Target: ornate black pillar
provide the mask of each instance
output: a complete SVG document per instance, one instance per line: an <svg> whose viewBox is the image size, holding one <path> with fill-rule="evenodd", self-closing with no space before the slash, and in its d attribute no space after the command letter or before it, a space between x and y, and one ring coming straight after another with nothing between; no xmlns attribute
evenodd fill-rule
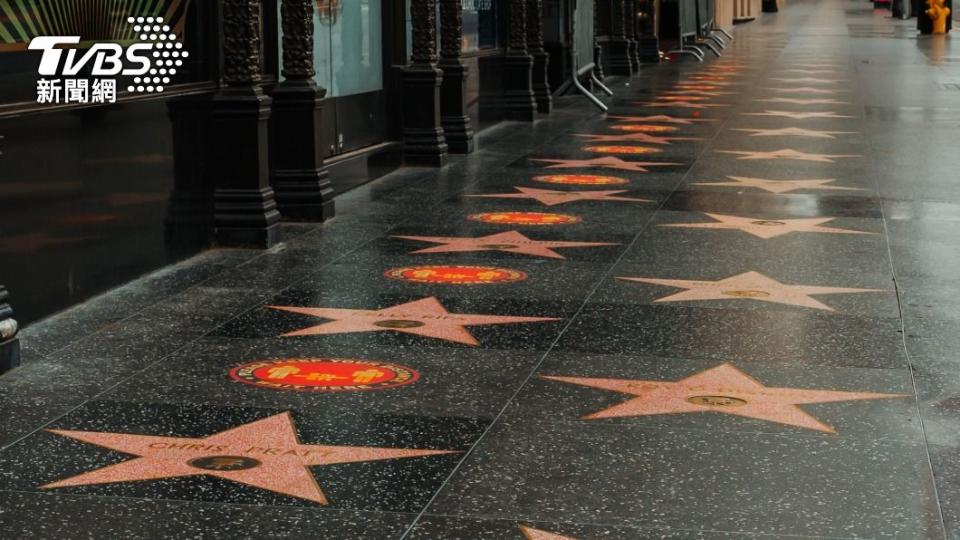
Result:
<svg viewBox="0 0 960 540"><path fill-rule="evenodd" d="M314 0L282 0L281 8L282 28L282 74L285 80L278 85L272 94L273 108L271 123L274 163L272 182L279 211L284 218L307 221L324 221L334 216L333 190L324 164L321 140L322 111L326 90L316 85L314 63Z"/></svg>
<svg viewBox="0 0 960 540"><path fill-rule="evenodd" d="M605 35L605 28L602 23L603 19L601 12L604 11L604 7L608 4L609 0L594 0L594 52L595 74L599 80L605 78L603 67L603 56L601 42L601 36Z"/></svg>
<svg viewBox="0 0 960 540"><path fill-rule="evenodd" d="M441 47L439 65L443 73L441 89L441 120L447 144L451 153L467 154L475 151L474 135L466 108L466 84L469 68L461 61L463 0L440 0L441 34Z"/></svg>
<svg viewBox="0 0 960 540"><path fill-rule="evenodd" d="M550 113L552 109L552 100L548 74L550 55L544 50L543 24L542 20L543 0L528 0L526 17L527 47L530 54L533 58L532 85L538 113Z"/></svg>
<svg viewBox="0 0 960 540"><path fill-rule="evenodd" d="M608 65L612 74L630 76L633 72L630 54L630 43L627 37L626 12L626 0L611 0L610 25L611 33L607 52L608 56Z"/></svg>
<svg viewBox="0 0 960 540"><path fill-rule="evenodd" d="M526 32L527 28L526 17L527 11L526 6L527 0L510 0L509 9L509 31L507 52L504 61L504 95L505 115L508 120L534 121L536 105L534 96L532 75L533 71L534 59L528 54Z"/></svg>
<svg viewBox="0 0 960 540"><path fill-rule="evenodd" d="M0 284L0 374L20 365L20 347L18 335L18 326L17 322L13 317L13 311L8 302L9 294L5 287Z"/></svg>
<svg viewBox="0 0 960 540"><path fill-rule="evenodd" d="M641 62L648 63L656 63L660 62L660 58L659 41L657 36L656 21L656 5L654 0L637 0L638 15L637 24L638 28L639 54Z"/></svg>
<svg viewBox="0 0 960 540"><path fill-rule="evenodd" d="M413 165L442 166L445 162L448 149L442 125L440 90L443 74L436 66L436 0L411 0L412 49L411 62L403 71L404 159L406 163Z"/></svg>
<svg viewBox="0 0 960 540"><path fill-rule="evenodd" d="M222 0L224 87L213 99L213 118L215 135L213 172L217 179L214 198L216 238L220 244L234 246L269 247L275 243L276 225L279 220L273 189L269 186L268 153L268 124L271 108L271 99L263 93L257 84L261 77L261 0Z"/></svg>
<svg viewBox="0 0 960 540"><path fill-rule="evenodd" d="M629 57L631 64L631 68L634 73L638 72L640 67L639 41L637 35L637 0L625 0L625 22L627 37L629 44Z"/></svg>

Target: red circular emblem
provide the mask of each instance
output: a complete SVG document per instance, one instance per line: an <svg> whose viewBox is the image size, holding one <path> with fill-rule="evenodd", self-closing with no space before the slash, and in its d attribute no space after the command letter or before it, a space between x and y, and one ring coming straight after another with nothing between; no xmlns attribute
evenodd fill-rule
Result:
<svg viewBox="0 0 960 540"><path fill-rule="evenodd" d="M582 149L585 151L608 154L651 154L663 151L657 148L639 146L617 145L597 145L595 146L587 146Z"/></svg>
<svg viewBox="0 0 960 540"><path fill-rule="evenodd" d="M554 184L587 185L613 185L628 184L629 180L623 178L611 176L587 175L544 175L544 176L535 176L532 180L540 182Z"/></svg>
<svg viewBox="0 0 960 540"><path fill-rule="evenodd" d="M419 373L409 368L397 364L351 359L297 358L291 359L258 361L241 365L230 371L230 377L239 382L267 389L313 392L343 392L377 390L401 386L412 383L419 379Z"/></svg>
<svg viewBox="0 0 960 540"><path fill-rule="evenodd" d="M582 218L576 216L565 214L534 212L490 212L470 215L467 219L486 223L520 225L542 225L546 226L572 224L581 222Z"/></svg>
<svg viewBox="0 0 960 540"><path fill-rule="evenodd" d="M472 284L492 284L516 282L527 279L527 274L516 270L485 266L448 266L420 266L391 269L385 273L385 277L411 282L465 285Z"/></svg>
<svg viewBox="0 0 960 540"><path fill-rule="evenodd" d="M641 124L622 124L618 125L610 126L611 129L619 131L650 133L660 133L675 132L679 128L672 126Z"/></svg>

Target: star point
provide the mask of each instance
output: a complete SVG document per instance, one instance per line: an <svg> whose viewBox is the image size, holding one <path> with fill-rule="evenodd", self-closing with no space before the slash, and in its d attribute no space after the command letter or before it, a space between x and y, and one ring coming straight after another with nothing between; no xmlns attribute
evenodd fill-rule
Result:
<svg viewBox="0 0 960 540"><path fill-rule="evenodd" d="M833 434L836 430L803 410L797 405L909 397L903 394L767 387L729 363L725 363L676 381L613 379L558 376L541 376L548 380L627 394L635 397L612 407L584 416L586 420L659 415L713 412L760 420Z"/></svg>
<svg viewBox="0 0 960 540"><path fill-rule="evenodd" d="M765 110L764 112L754 113L743 113L744 115L755 116L760 116L783 117L797 120L818 119L845 119L854 118L853 116L845 115L841 115L834 112L797 112L774 110Z"/></svg>
<svg viewBox="0 0 960 540"><path fill-rule="evenodd" d="M798 93L817 94L826 95L835 94L842 91L837 89L830 89L811 87L792 87L782 88L776 87L778 88L767 88L776 92L787 93Z"/></svg>
<svg viewBox="0 0 960 540"><path fill-rule="evenodd" d="M704 223L688 223L662 224L661 227L709 229L722 230L738 230L762 239L770 239L796 232L803 232L827 234L875 234L869 232L838 228L823 227L822 224L832 221L837 218L811 218L771 220L762 218L746 217L709 213L704 214L717 221Z"/></svg>
<svg viewBox="0 0 960 540"><path fill-rule="evenodd" d="M394 238L435 243L443 245L423 249L412 252L414 254L440 253L451 252L472 252L495 251L558 259L566 258L553 250L561 248L590 247L620 245L616 243L598 242L550 241L538 241L530 239L518 231L509 231L476 238L466 237L432 237L410 236L392 236Z"/></svg>
<svg viewBox="0 0 960 540"><path fill-rule="evenodd" d="M640 123L646 122L661 123L665 123L685 125L690 125L696 122L712 121L712 119L679 118L674 116L664 115L638 116L616 115L610 115L607 117L621 122Z"/></svg>
<svg viewBox="0 0 960 540"><path fill-rule="evenodd" d="M672 141L701 140L701 138L689 137L666 137L654 136L647 133L639 132L634 133L618 134L608 135L610 134L584 134L578 133L573 135L578 137L590 139L589 142L635 142L653 144L670 145Z"/></svg>
<svg viewBox="0 0 960 540"><path fill-rule="evenodd" d="M696 103L688 101L651 101L647 102L639 102L638 104L644 107L657 108L680 108L703 109L729 106L724 104L718 104Z"/></svg>
<svg viewBox="0 0 960 540"><path fill-rule="evenodd" d="M677 166L681 163L653 162L642 162L628 161L612 156L605 156L597 158L580 160L574 159L541 159L531 158L531 161L552 163L544 168L553 169L580 168L607 168L611 169L645 173L650 171L646 167L659 166Z"/></svg>
<svg viewBox="0 0 960 540"><path fill-rule="evenodd" d="M647 199L623 197L616 195L627 192L627 190L567 191L533 188L514 186L521 193L496 194L485 194L467 195L467 197L488 198L534 199L546 206L552 206L579 201L615 201L649 203L653 201Z"/></svg>
<svg viewBox="0 0 960 540"><path fill-rule="evenodd" d="M724 182L712 182L696 183L692 185L712 186L754 187L772 193L786 193L799 190L824 190L847 191L864 191L864 189L829 185L826 185L836 181L833 179L780 180L733 176L727 176L732 181Z"/></svg>
<svg viewBox="0 0 960 540"><path fill-rule="evenodd" d="M656 299L653 303L692 301L710 301L740 299L796 306L835 312L835 309L813 298L813 295L834 294L850 294L880 292L887 292L880 289L874 289L797 285L790 285L782 283L755 271L750 271L716 281L694 280L664 279L640 277L617 277L621 280L684 289L684 291Z"/></svg>
<svg viewBox="0 0 960 540"><path fill-rule="evenodd" d="M290 413L285 412L248 423L206 437L194 438L61 430L47 430L54 434L134 456L129 460L40 486L44 489L206 475L325 505L329 502L309 467L349 463L428 456L458 453L453 451L301 444Z"/></svg>
<svg viewBox="0 0 960 540"><path fill-rule="evenodd" d="M574 538L536 529L527 525L521 524L519 527L521 532L526 540L576 540Z"/></svg>
<svg viewBox="0 0 960 540"><path fill-rule="evenodd" d="M834 105L841 104L849 104L849 102L841 101L829 98L787 98L780 97L776 98L769 98L757 100L762 102L785 103L799 105L832 104Z"/></svg>
<svg viewBox="0 0 960 540"><path fill-rule="evenodd" d="M377 310L299 307L295 306L267 306L268 308L326 319L331 321L284 334L280 337L289 337L327 335L348 333L390 331L453 342L477 347L479 343L465 327L470 326L555 321L560 319L545 317L524 317L449 313L436 297L429 297Z"/></svg>
<svg viewBox="0 0 960 540"><path fill-rule="evenodd" d="M812 138L817 138L836 139L835 135L848 134L854 134L858 132L842 131L835 131L815 130L796 127L785 127L787 128L770 129L748 128L730 128L734 130L751 133L750 137L790 136Z"/></svg>
<svg viewBox="0 0 960 540"><path fill-rule="evenodd" d="M834 79L825 79L813 77L792 77L782 78L772 77L771 80L787 83L800 83L823 84L834 84L845 81Z"/></svg>

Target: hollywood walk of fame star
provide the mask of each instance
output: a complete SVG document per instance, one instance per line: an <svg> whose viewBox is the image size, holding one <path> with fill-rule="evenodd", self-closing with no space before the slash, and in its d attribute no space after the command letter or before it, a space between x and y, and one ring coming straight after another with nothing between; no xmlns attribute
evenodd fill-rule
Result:
<svg viewBox="0 0 960 540"><path fill-rule="evenodd" d="M42 486L41 489L207 475L326 505L328 501L309 467L457 453L453 451L301 444L289 413L281 413L204 437L194 438L63 430L47 430L52 433L134 456L136 458Z"/></svg>
<svg viewBox="0 0 960 540"><path fill-rule="evenodd" d="M729 106L724 104L715 104L695 103L688 101L669 101L665 102L659 101L651 101L649 102L638 102L637 104L644 107L657 108L668 108L672 107L677 108L707 109L707 108L724 107Z"/></svg>
<svg viewBox="0 0 960 540"><path fill-rule="evenodd" d="M807 87L791 87L789 88L768 88L771 90L783 93L797 93L820 94L826 95L839 93L841 90Z"/></svg>
<svg viewBox="0 0 960 540"><path fill-rule="evenodd" d="M577 540L573 538L533 528L529 526L520 524L520 530L526 540Z"/></svg>
<svg viewBox="0 0 960 540"><path fill-rule="evenodd" d="M561 255L557 253L553 249L566 248L608 246L620 244L603 242L545 241L537 241L529 238L517 231L509 231L476 238L448 237L394 236L394 238L435 243L444 245L427 248L412 252L412 254L442 253L453 252L474 252L495 251L558 259L566 259Z"/></svg>
<svg viewBox="0 0 960 540"><path fill-rule="evenodd" d="M784 72L791 72L802 73L808 75L812 75L828 73L837 73L837 71L832 69L809 69L791 68L789 69L784 69L778 70Z"/></svg>
<svg viewBox="0 0 960 540"><path fill-rule="evenodd" d="M752 187L772 193L786 193L799 190L821 190L854 191L865 191L861 188L856 188L827 185L835 181L835 179L780 180L776 180L733 176L727 176L732 181L726 182L698 183L692 185L715 186Z"/></svg>
<svg viewBox="0 0 960 540"><path fill-rule="evenodd" d="M610 134L582 134L578 133L573 135L578 137L587 138L592 142L636 142L654 144L669 145L673 141L701 140L701 138L693 137L660 137L641 132L630 132L632 133L608 135Z"/></svg>
<svg viewBox="0 0 960 540"><path fill-rule="evenodd" d="M770 98L757 100L764 102L785 103L799 105L833 104L848 104L851 103L828 98L811 98L807 99L795 98L787 98L779 97L777 98Z"/></svg>
<svg viewBox="0 0 960 540"><path fill-rule="evenodd" d="M798 405L847 401L900 398L909 396L901 394L767 387L730 364L725 363L676 381L642 380L554 376L542 376L549 380L622 393L636 396L620 404L583 417L588 420L670 414L714 412L761 420L834 434L836 429L802 410Z"/></svg>
<svg viewBox="0 0 960 540"><path fill-rule="evenodd" d="M863 156L857 155L839 155L808 153L790 149L782 149L773 151L737 151L717 150L717 152L742 156L737 160L781 160L779 159L828 163L835 163L834 159L845 158L858 158Z"/></svg>
<svg viewBox="0 0 960 540"><path fill-rule="evenodd" d="M474 346L478 346L479 342L466 330L465 326L554 321L560 319L544 317L522 317L449 313L434 296L377 310L371 310L285 306L268 306L268 308L332 320L326 323L283 334L284 337L324 335L364 332L394 331Z"/></svg>
<svg viewBox="0 0 960 540"><path fill-rule="evenodd" d="M797 112L774 110L765 110L764 112L756 113L743 113L744 115L755 116L763 116L782 117L801 120L821 118L834 119L842 119L855 118L852 116L842 115L832 112Z"/></svg>
<svg viewBox="0 0 960 540"><path fill-rule="evenodd" d="M707 101L709 98L702 96L660 96L653 99L656 101L679 101L700 102Z"/></svg>
<svg viewBox="0 0 960 540"><path fill-rule="evenodd" d="M656 300L653 302L709 301L716 300L744 299L832 311L836 310L811 297L811 295L830 294L847 294L877 292L885 292L879 289L850 288L800 285L787 285L754 271L750 271L716 281L686 280L631 277L617 277L622 280L686 289L685 291L677 293Z"/></svg>
<svg viewBox="0 0 960 540"><path fill-rule="evenodd" d="M719 97L734 94L730 92L706 91L702 90L665 90L663 94L671 94L681 96L691 95L694 96Z"/></svg>
<svg viewBox="0 0 960 540"><path fill-rule="evenodd" d="M640 123L646 122L659 123L668 123L686 125L694 124L695 122L712 121L707 119L681 118L665 115L637 116L613 115L609 115L608 118L617 120L621 122Z"/></svg>
<svg viewBox="0 0 960 540"><path fill-rule="evenodd" d="M547 206L552 206L579 201L614 201L637 202L652 202L652 200L615 196L628 191L624 190L570 191L564 191L514 186L521 193L497 194L486 194L468 195L468 197L489 198L505 198L534 199Z"/></svg>
<svg viewBox="0 0 960 540"><path fill-rule="evenodd" d="M710 213L704 213L709 217L718 221L705 223L690 223L662 224L661 227L687 228L733 230L739 230L762 239L769 239L796 232L803 232L833 234L875 234L868 232L837 228L821 227L822 224L829 222L837 218L818 218L784 219L773 220L753 217L744 217Z"/></svg>
<svg viewBox="0 0 960 540"><path fill-rule="evenodd" d="M801 83L824 84L834 84L845 81L834 79L824 79L812 77L781 78L772 77L771 80L773 80L785 83Z"/></svg>
<svg viewBox="0 0 960 540"><path fill-rule="evenodd" d="M531 158L531 161L544 162L553 164L544 167L550 169L583 168L605 168L643 173L650 171L646 167L661 166L677 166L681 163L657 162L646 162L626 161L616 157L608 156L604 157L580 160L572 159L535 159Z"/></svg>
<svg viewBox="0 0 960 540"><path fill-rule="evenodd" d="M858 132L842 131L832 131L814 130L795 127L786 127L788 128L770 129L731 128L734 130L752 133L751 137L782 136L792 136L814 138L836 139L834 135L843 134L854 134Z"/></svg>

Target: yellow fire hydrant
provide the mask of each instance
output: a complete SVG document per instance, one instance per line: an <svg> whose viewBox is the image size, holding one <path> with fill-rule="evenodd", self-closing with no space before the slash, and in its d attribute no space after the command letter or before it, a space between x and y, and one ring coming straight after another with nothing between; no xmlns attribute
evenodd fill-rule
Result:
<svg viewBox="0 0 960 540"><path fill-rule="evenodd" d="M933 25L932 34L946 34L946 25L951 13L951 9L944 5L945 0L927 0L926 4L930 7L925 12L928 17L932 20Z"/></svg>

